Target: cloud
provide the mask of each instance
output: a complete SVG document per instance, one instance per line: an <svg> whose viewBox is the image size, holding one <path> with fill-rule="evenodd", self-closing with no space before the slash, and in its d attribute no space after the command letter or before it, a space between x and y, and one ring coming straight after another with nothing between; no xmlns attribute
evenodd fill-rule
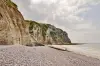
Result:
<svg viewBox="0 0 100 66"><path fill-rule="evenodd" d="M100 3L100 0L23 0L25 1L21 0L13 0L14 2L18 4L19 9L22 13L23 14L25 19L30 19L35 20L41 22L49 23L55 25L55 26L60 28L68 32L70 39L71 37L72 42L96 42L98 41L93 39L93 41L90 40L92 40L91 37L96 35L97 36L99 32L97 31L99 30L97 26L96 28L97 24L93 24L95 23L94 21L92 22L91 23L92 19L89 19L89 20L79 15L83 14L81 15L88 13L89 9L91 12L92 7ZM94 33L94 30L98 30L96 31ZM94 37L95 39L97 38L95 37ZM99 39L100 41L100 38Z"/></svg>
<svg viewBox="0 0 100 66"><path fill-rule="evenodd" d="M57 0L31 0L31 3L38 4L41 2L43 2L47 4L51 4L57 2Z"/></svg>

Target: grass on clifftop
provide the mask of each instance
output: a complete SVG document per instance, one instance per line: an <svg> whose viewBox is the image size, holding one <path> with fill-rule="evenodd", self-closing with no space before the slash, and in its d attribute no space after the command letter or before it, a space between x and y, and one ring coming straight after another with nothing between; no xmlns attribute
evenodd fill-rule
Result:
<svg viewBox="0 0 100 66"><path fill-rule="evenodd" d="M13 7L17 8L17 5L10 0L6 0L7 4L9 7Z"/></svg>

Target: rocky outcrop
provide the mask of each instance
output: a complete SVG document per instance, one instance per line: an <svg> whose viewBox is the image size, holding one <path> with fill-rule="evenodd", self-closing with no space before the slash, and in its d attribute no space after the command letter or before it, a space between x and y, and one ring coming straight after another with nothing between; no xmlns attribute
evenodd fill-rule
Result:
<svg viewBox="0 0 100 66"><path fill-rule="evenodd" d="M0 0L0 44L6 44L4 45L15 44L20 44L25 45L30 44L34 44L34 42L36 42L44 44L62 44L71 43L70 39L69 39L67 34L66 32L61 30L61 29L55 27L49 24L46 24L38 23L34 21L24 20L24 19L21 13L18 11L17 7L18 6L9 0Z"/></svg>
<svg viewBox="0 0 100 66"><path fill-rule="evenodd" d="M29 33L32 40L30 41L35 42L33 41L38 42L44 44L66 44L71 43L70 39L68 38L68 34L64 31L60 29L55 27L55 26L48 24L39 23L34 21L25 20L25 21L27 25L27 30Z"/></svg>

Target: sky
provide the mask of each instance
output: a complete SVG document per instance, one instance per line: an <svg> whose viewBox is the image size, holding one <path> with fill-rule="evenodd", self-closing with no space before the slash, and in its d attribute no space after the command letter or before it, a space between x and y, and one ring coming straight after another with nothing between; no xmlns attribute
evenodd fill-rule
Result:
<svg viewBox="0 0 100 66"><path fill-rule="evenodd" d="M100 0L11 0L14 2L18 5L18 8L19 10L22 14L26 20L32 20L44 23L48 23L53 25L57 27L58 28L60 28L67 32L69 37L73 43L76 42L85 43L83 42L88 43L100 43Z"/></svg>

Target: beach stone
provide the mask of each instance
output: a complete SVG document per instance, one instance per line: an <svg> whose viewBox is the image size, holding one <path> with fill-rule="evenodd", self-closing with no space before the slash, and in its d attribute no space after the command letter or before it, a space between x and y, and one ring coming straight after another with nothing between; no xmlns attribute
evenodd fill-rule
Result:
<svg viewBox="0 0 100 66"><path fill-rule="evenodd" d="M0 66L100 66L100 60L93 58L78 54L76 54L72 52L65 51L61 51L56 49L50 48L46 46L40 46L34 47L36 46L32 47L23 46L19 45L21 46L17 45L13 45L11 46L7 46L1 47L0 45Z"/></svg>

